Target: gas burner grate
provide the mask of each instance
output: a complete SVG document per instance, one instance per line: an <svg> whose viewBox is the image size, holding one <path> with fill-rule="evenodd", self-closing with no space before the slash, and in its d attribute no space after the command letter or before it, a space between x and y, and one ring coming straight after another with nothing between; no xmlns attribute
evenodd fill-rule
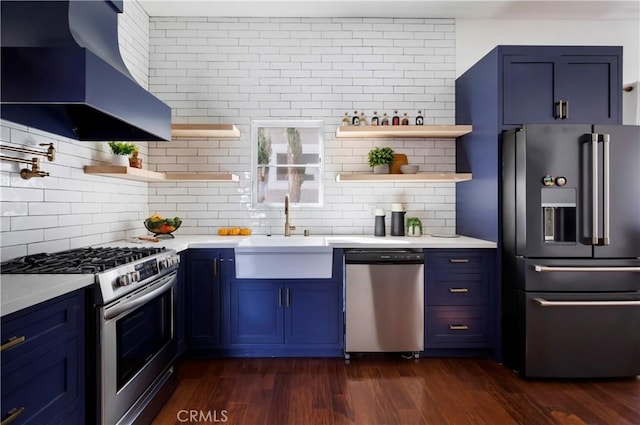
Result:
<svg viewBox="0 0 640 425"><path fill-rule="evenodd" d="M22 257L0 264L0 273L7 274L93 274L101 272L162 252L166 248L144 247L134 247L130 248L120 247L100 247L96 248L89 247L51 253L42 253Z"/></svg>

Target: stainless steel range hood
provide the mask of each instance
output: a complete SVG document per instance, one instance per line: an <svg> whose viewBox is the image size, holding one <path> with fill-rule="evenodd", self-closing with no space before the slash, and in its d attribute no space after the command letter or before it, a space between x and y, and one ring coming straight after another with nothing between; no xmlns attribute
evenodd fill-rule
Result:
<svg viewBox="0 0 640 425"><path fill-rule="evenodd" d="M141 87L130 74L120 55L117 32L117 14L122 12L123 1L78 0L56 1L1 1L1 95L0 118L78 140L89 141L125 140L130 141L171 141L171 108Z"/></svg>

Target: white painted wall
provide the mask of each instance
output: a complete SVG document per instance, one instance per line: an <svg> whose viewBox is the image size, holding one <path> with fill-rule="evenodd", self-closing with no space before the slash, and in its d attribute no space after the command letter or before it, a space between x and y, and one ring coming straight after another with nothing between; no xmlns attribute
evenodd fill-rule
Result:
<svg viewBox="0 0 640 425"><path fill-rule="evenodd" d="M623 46L623 83L629 83L640 80L640 24L638 20L613 20L591 21L563 20L478 20L459 19L456 22L456 77L459 76L497 45L519 44L526 45L608 45Z"/></svg>

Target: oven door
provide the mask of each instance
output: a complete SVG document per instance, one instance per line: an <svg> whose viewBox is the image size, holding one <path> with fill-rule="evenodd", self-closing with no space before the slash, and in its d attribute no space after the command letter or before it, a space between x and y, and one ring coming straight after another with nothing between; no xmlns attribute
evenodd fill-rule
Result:
<svg viewBox="0 0 640 425"><path fill-rule="evenodd" d="M101 424L131 423L153 398L152 392L160 386L159 379L167 380L167 374L173 374L172 365L177 353L175 333L175 325L176 271L151 282L143 288L100 309L100 344L98 351L100 368L98 405L101 406L99 414Z"/></svg>
<svg viewBox="0 0 640 425"><path fill-rule="evenodd" d="M623 377L640 375L640 292L600 293L586 293L520 292L520 302L524 304L525 320L525 360L524 375L528 377L572 378Z"/></svg>

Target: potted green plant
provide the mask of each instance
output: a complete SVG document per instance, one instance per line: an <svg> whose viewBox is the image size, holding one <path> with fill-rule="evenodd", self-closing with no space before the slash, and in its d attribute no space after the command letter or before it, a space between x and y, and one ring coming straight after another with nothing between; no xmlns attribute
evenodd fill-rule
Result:
<svg viewBox="0 0 640 425"><path fill-rule="evenodd" d="M368 156L368 164L373 168L374 174L388 174L390 166L394 159L394 152L391 148L387 147L375 147L369 151Z"/></svg>
<svg viewBox="0 0 640 425"><path fill-rule="evenodd" d="M421 236L422 234L422 223L420 219L416 217L409 217L406 222L407 228L407 236Z"/></svg>
<svg viewBox="0 0 640 425"><path fill-rule="evenodd" d="M129 156L138 151L138 148L136 144L128 142L116 142L112 141L107 143L114 155L113 161L115 165L129 166Z"/></svg>

